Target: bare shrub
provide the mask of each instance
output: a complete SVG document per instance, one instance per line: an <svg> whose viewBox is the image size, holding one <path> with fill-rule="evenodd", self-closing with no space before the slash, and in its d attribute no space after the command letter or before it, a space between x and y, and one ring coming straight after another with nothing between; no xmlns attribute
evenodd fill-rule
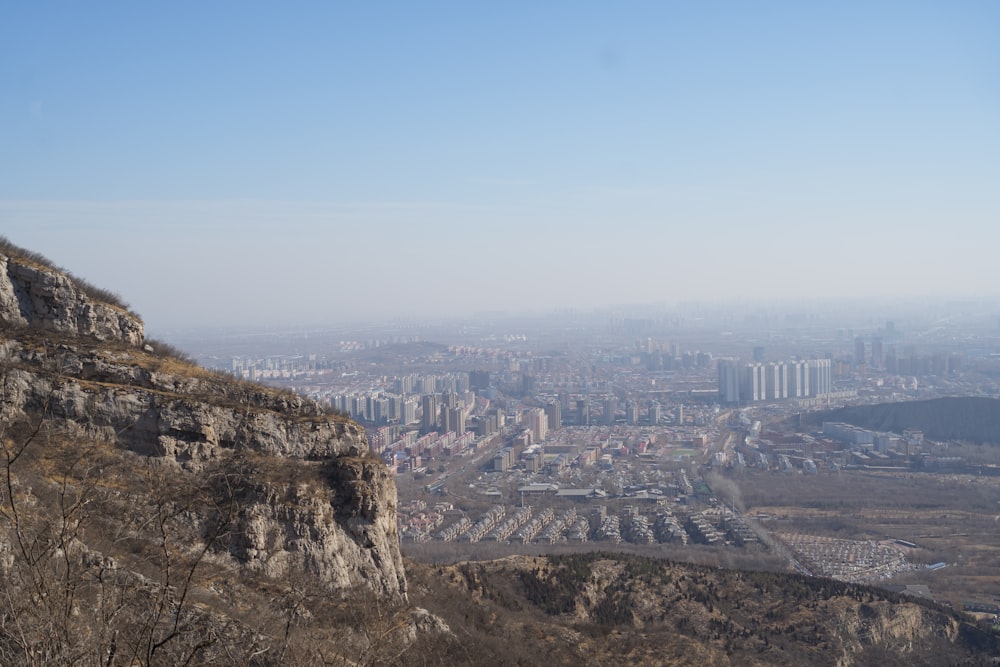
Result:
<svg viewBox="0 0 1000 667"><path fill-rule="evenodd" d="M22 248L14 244L5 237L0 235L0 252L20 260L42 266L56 272L64 274L72 279L79 289L94 300L114 306L135 315L128 305L118 293L97 287L85 280L58 266L42 254Z"/></svg>

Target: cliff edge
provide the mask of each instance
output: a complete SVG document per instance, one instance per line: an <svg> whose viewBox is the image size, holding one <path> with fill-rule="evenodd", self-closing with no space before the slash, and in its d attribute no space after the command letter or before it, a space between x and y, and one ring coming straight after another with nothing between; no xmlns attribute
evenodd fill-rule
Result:
<svg viewBox="0 0 1000 667"><path fill-rule="evenodd" d="M113 294L95 288L46 263L42 257L19 249L0 239L0 323L19 325L71 336L88 336L97 340L120 342L133 346L141 345L144 337L144 326L139 317L129 311Z"/></svg>
<svg viewBox="0 0 1000 667"><path fill-rule="evenodd" d="M0 611L2 621L46 624L39 601L60 598L68 623L89 605L108 604L106 574L113 570L138 611L163 598L162 615L138 625L129 647L135 662L147 663L178 658L166 649L183 644L182 619L202 618L202 628L226 629L235 644L267 643L269 625L291 624L294 612L273 602L304 590L331 603L362 597L368 605L398 605L406 602L406 582L396 529L396 490L385 464L370 455L364 430L348 418L329 414L303 397L213 373L145 341L143 322L112 294L91 287L37 256L0 239L0 470L0 568L9 588L23 594L22 607L12 601ZM58 661L69 656L45 651L26 639L20 645L5 634L0 639L0 662L20 651ZM253 604L267 604L268 613L242 618ZM73 599L58 593L72 579ZM195 659L211 659L203 647ZM41 632L42 642L52 642L50 633ZM101 651L120 650L105 642Z"/></svg>

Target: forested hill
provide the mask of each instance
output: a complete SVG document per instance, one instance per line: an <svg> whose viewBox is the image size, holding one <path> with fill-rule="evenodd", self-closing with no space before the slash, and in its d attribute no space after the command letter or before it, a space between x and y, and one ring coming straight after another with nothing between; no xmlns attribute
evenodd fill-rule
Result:
<svg viewBox="0 0 1000 667"><path fill-rule="evenodd" d="M962 440L974 442L1000 444L1000 400L980 397L956 397L907 402L854 406L802 416L804 424L819 424L825 421L841 421L873 430L899 432L907 428L922 430L927 438L939 440Z"/></svg>

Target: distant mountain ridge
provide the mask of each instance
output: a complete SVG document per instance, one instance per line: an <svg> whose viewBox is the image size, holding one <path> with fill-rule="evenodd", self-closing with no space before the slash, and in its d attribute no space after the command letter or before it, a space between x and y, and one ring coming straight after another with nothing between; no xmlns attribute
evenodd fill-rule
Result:
<svg viewBox="0 0 1000 667"><path fill-rule="evenodd" d="M840 421L872 430L901 433L903 429L917 429L923 431L926 437L936 440L958 440L979 443L1000 444L1000 400L982 397L948 397L944 398L896 403L850 406L834 410L803 415L802 422L817 425L825 421Z"/></svg>

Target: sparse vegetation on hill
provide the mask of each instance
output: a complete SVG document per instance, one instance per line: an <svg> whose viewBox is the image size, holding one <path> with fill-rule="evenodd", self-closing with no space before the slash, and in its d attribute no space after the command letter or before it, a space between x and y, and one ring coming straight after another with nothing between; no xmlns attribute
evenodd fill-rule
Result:
<svg viewBox="0 0 1000 667"><path fill-rule="evenodd" d="M330 524L349 523L359 531L371 531L369 516L386 500L378 477L368 473L382 465L363 456L329 457L315 462L243 450L187 473L163 457L138 455L121 447L93 423L68 424L59 417L56 394L19 417L4 409L0 418L0 665L169 665L182 664L279 665L342 664L393 664L388 658L410 643L402 635L412 626L398 597L351 583L346 571L339 592L309 567L281 567L285 523L313 537L313 558L323 559L322 530L334 537ZM24 368L1 364L0 404L15 402ZM346 540L336 555L347 569L350 557ZM298 550L310 549L310 539L296 536ZM248 557L265 567L241 568ZM375 646L376 633L386 646ZM366 549L376 548L366 536ZM364 571L363 562L349 566Z"/></svg>
<svg viewBox="0 0 1000 667"><path fill-rule="evenodd" d="M144 342L145 345L151 353L158 357L165 358L173 358L186 363L195 364L195 360L185 352L166 342L155 339L146 338Z"/></svg>
<svg viewBox="0 0 1000 667"><path fill-rule="evenodd" d="M999 635L942 607L875 588L788 574L742 571L692 565L623 554L597 552L564 556L526 557L438 566L410 563L411 600L443 618L454 629L460 628L454 647L445 645L451 664L714 665L905 665L988 664L1000 650Z"/></svg>
<svg viewBox="0 0 1000 667"><path fill-rule="evenodd" d="M4 236L0 235L0 254L5 254L19 261L34 264L66 275L71 278L80 290L96 301L114 306L130 313L135 314L118 293L98 287L60 267L41 254L17 246Z"/></svg>
<svg viewBox="0 0 1000 667"><path fill-rule="evenodd" d="M142 321L83 294L82 285L43 258L14 248L7 242L0 324L0 665L142 665L221 664L244 665L392 664L394 652L413 644L414 626L405 603L406 582L395 531L395 489L383 464L370 456L361 427L297 394L209 372L169 345L143 339Z"/></svg>

